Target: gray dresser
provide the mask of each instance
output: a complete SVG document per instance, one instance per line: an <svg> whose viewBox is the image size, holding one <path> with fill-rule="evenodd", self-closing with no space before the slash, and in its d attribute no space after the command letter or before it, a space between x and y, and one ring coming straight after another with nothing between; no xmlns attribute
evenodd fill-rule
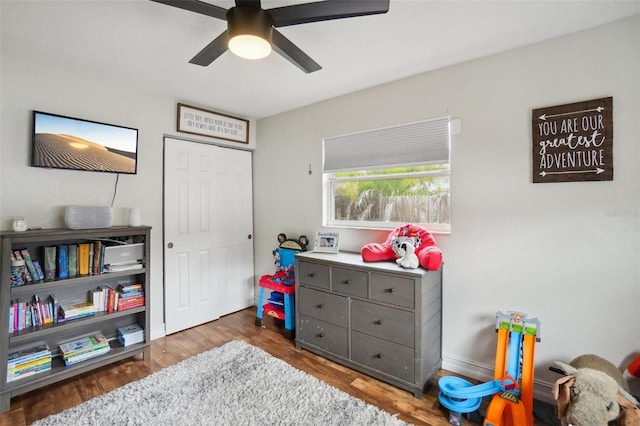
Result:
<svg viewBox="0 0 640 426"><path fill-rule="evenodd" d="M403 269L391 261L364 263L359 253L342 252L337 254L306 252L296 255L296 315L297 321L296 346L310 351L413 393L419 399L429 379L441 368L441 335L442 273L417 269Z"/></svg>

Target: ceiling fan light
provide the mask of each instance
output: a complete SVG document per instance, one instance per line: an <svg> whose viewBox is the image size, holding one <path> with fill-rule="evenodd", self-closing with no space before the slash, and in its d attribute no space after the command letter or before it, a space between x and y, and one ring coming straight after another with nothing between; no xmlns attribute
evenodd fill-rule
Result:
<svg viewBox="0 0 640 426"><path fill-rule="evenodd" d="M228 45L229 50L236 55L245 59L261 59L269 55L272 50L271 44L266 40L258 36L247 34L240 34L230 39Z"/></svg>
<svg viewBox="0 0 640 426"><path fill-rule="evenodd" d="M273 29L273 21L270 15L263 10L250 7L233 7L227 11L228 32L229 36L228 48L235 54L240 57L247 59L260 59L269 55L272 51L271 40Z"/></svg>

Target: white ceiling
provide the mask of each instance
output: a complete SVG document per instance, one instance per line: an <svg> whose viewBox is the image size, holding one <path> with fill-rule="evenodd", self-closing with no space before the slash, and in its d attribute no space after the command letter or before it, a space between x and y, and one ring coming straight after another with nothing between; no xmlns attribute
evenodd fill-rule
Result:
<svg viewBox="0 0 640 426"><path fill-rule="evenodd" d="M227 27L224 21L145 0L0 0L2 54L16 57L105 81L109 81L176 98L180 101L246 117L258 119L394 80L574 32L635 14L640 13L640 0L556 0L466 1L392 0L387 14L320 22L279 28L282 33L321 65L324 69L308 75L275 53L259 61L241 60L228 51L207 67L188 64L189 60ZM302 2L306 0L262 0L264 9ZM206 0L225 9L233 6L233 0ZM558 64L558 66L590 66L594 64Z"/></svg>

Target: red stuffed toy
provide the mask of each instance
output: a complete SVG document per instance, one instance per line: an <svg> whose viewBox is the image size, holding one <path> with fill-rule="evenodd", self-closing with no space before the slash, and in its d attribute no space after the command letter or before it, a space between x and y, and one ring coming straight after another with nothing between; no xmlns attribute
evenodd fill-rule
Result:
<svg viewBox="0 0 640 426"><path fill-rule="evenodd" d="M442 253L432 235L425 229L413 224L407 224L392 231L384 243L369 243L362 247L361 254L364 261L369 262L395 260L403 255L397 252L402 243L410 242L415 247L415 255L418 257L420 266L428 270L436 271L440 269L442 262Z"/></svg>

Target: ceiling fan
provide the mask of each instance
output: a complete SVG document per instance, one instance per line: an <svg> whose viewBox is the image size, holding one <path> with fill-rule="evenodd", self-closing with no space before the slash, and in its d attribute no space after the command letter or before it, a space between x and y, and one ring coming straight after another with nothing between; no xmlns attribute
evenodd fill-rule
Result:
<svg viewBox="0 0 640 426"><path fill-rule="evenodd" d="M236 6L227 9L199 0L150 0L155 2L165 4L196 13L227 21L228 28L188 62L206 67L228 49L237 55L249 59L259 59L268 56L272 49L305 72L310 73L320 70L321 66L283 35L274 28L314 22L385 13L389 10L389 0L330 0L297 4L269 9L262 9L260 0L235 0Z"/></svg>

